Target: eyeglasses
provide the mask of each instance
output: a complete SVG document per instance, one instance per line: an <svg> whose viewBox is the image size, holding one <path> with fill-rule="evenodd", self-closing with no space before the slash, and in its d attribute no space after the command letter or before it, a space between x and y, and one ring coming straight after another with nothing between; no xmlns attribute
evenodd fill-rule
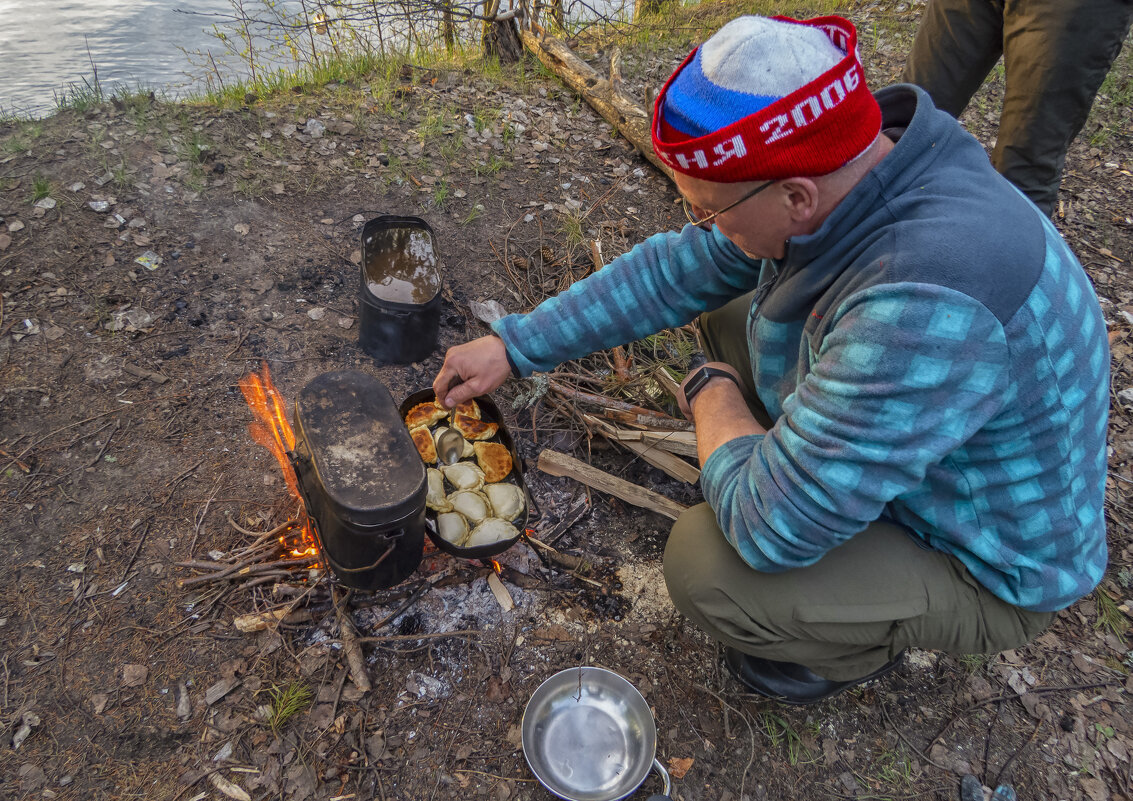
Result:
<svg viewBox="0 0 1133 801"><path fill-rule="evenodd" d="M769 181L762 184L727 206L703 217L698 217L695 212L694 207L683 195L681 199L684 212L689 222L697 226L703 227L719 216L753 197L775 183L775 181Z"/></svg>

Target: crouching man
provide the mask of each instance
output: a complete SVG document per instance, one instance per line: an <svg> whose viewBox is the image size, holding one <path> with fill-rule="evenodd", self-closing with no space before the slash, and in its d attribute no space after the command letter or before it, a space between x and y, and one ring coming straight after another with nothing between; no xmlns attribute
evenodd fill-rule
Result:
<svg viewBox="0 0 1133 801"><path fill-rule="evenodd" d="M1109 355L1100 308L1084 271L1046 217L993 169L981 145L913 85L896 85L871 94L864 81L853 25L837 16L804 21L743 16L726 25L677 68L658 98L652 123L655 152L673 167L690 223L680 232L660 233L528 314L507 316L493 325L494 334L451 349L434 385L448 407L520 376L698 319L708 362L685 379L682 402L695 421L705 503L686 512L674 526L665 555L665 579L676 607L726 647L726 664L748 689L786 702L811 703L889 671L909 646L959 653L991 653L1025 644L1100 580L1107 562L1103 510Z"/></svg>

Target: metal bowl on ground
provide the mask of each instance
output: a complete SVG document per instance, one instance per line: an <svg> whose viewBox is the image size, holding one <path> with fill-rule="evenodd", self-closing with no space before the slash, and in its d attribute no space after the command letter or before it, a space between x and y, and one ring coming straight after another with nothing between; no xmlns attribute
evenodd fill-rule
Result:
<svg viewBox="0 0 1133 801"><path fill-rule="evenodd" d="M532 499L523 478L523 464L516 449L514 441L507 430L500 409L488 395L482 395L474 399L481 409L482 419L499 425L498 432L492 439L501 443L507 448L512 459L512 473L504 480L518 486L523 491L525 507L524 512L511 524L518 530L515 537L479 546L466 548L457 546L441 537L436 530L436 513L430 509L426 510L425 533L440 550L458 557L468 559L485 559L503 552L516 543L530 522ZM410 394L400 405L400 413L403 420L410 410L416 405L435 401L434 391L430 388Z"/></svg>
<svg viewBox="0 0 1133 801"><path fill-rule="evenodd" d="M563 670L544 681L534 692L525 709L521 726L523 751L531 771L542 785L564 801L617 801L631 796L645 780L653 766L661 776L664 794L651 796L649 801L669 801L670 779L662 764L655 758L656 728L650 709L644 698L628 680L609 670L588 666Z"/></svg>

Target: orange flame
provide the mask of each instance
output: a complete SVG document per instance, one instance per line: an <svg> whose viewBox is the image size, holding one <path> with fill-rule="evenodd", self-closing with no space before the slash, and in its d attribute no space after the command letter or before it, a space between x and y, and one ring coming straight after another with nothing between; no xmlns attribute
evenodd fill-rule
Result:
<svg viewBox="0 0 1133 801"><path fill-rule="evenodd" d="M279 540L292 557L318 556L317 543L298 490L297 478L286 453L294 449L296 441L294 432L286 417L284 400L272 382L268 366L265 361L260 372L251 372L238 381L242 394L257 420L247 426L253 440L271 451L279 464L290 493L301 504L300 525L281 536Z"/></svg>
<svg viewBox="0 0 1133 801"><path fill-rule="evenodd" d="M502 574L502 566L499 561L493 560L489 560L492 568L494 572L498 575Z"/></svg>

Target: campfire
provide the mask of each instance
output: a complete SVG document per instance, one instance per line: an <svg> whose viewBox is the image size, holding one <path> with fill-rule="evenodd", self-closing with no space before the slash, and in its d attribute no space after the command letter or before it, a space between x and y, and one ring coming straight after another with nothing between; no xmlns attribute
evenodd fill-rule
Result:
<svg viewBox="0 0 1133 801"><path fill-rule="evenodd" d="M297 419L289 423L285 401L265 365L238 381L254 420L247 427L252 440L270 451L279 467L295 510L280 524L256 530L228 517L228 524L248 540L242 545L227 552L213 551L177 565L195 573L177 582L182 588L199 588L216 600L233 590L248 591L254 610L232 620L237 630L247 633L281 627L301 626L313 631L324 626L328 614L357 687L369 688L361 645L390 640L472 636L476 630L459 628L470 619L490 620L493 607L507 613L519 605L531 610L542 605L531 592L557 584L560 592L569 586L592 598L585 604L604 616L620 619L620 601L614 596L621 583L583 576L589 569L588 559L559 552L552 544L590 509L584 496L557 515L557 522L540 528L541 542L530 528L523 532L523 544L491 558L467 558L446 553L427 540L414 553L410 569L371 595L355 599L320 531L328 496L312 495L308 438L319 435L297 404ZM375 632L410 614L423 614L428 632L411 625L411 633L375 636ZM473 589L482 577L489 592ZM330 397L339 397L336 384ZM376 565L390 552L380 553Z"/></svg>
<svg viewBox="0 0 1133 801"><path fill-rule="evenodd" d="M299 508L293 527L279 537L279 541L289 555L297 559L316 558L319 553L317 541L300 494L296 474L287 454L295 450L296 440L294 432L286 417L285 405L271 378L268 366L264 362L260 373L253 372L240 379L239 387L256 420L248 425L248 431L253 440L266 448L272 453L279 465L292 498L298 502ZM318 568L317 561L309 567Z"/></svg>

